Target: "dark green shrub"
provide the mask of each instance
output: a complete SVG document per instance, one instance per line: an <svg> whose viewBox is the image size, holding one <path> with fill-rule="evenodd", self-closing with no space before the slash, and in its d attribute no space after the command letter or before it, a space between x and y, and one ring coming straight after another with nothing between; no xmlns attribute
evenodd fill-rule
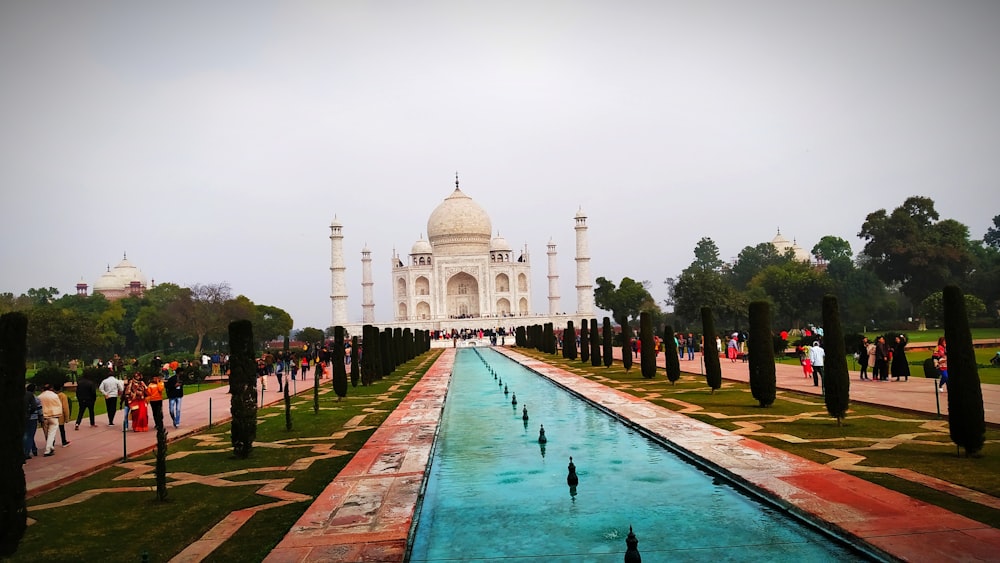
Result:
<svg viewBox="0 0 1000 563"><path fill-rule="evenodd" d="M257 404L256 381L256 361L252 325L249 320L238 320L229 324L231 409L231 439L235 456L240 459L245 459L250 455L256 435Z"/></svg>
<svg viewBox="0 0 1000 563"><path fill-rule="evenodd" d="M338 398L338 401L346 397L348 386L346 368L344 361L344 328L338 325L334 327L334 339L331 357L332 367L332 382L333 388Z"/></svg>
<svg viewBox="0 0 1000 563"><path fill-rule="evenodd" d="M576 360L577 356L576 337L576 331L572 320L568 320L566 328L563 335L563 357L569 360Z"/></svg>
<svg viewBox="0 0 1000 563"><path fill-rule="evenodd" d="M596 318L592 318L590 321L590 340L589 344L590 348L590 358L592 367L596 367L600 366L602 361L600 337Z"/></svg>
<svg viewBox="0 0 1000 563"><path fill-rule="evenodd" d="M706 382L712 390L713 395L715 390L720 388L722 383L720 359L715 339L717 334L715 328L713 315L710 307L702 307L701 310L705 349L703 354L705 367Z"/></svg>
<svg viewBox="0 0 1000 563"><path fill-rule="evenodd" d="M611 366L613 362L613 330L610 318L608 317L603 317L602 339L603 343L603 363L606 368Z"/></svg>
<svg viewBox="0 0 1000 563"><path fill-rule="evenodd" d="M679 353L672 326L666 324L662 335L665 357L666 374L669 381L673 384L679 379L681 373L679 359Z"/></svg>
<svg viewBox="0 0 1000 563"><path fill-rule="evenodd" d="M58 367L50 366L38 370L29 380L35 384L38 389L41 389L43 385L50 384L55 389L65 384L69 379L67 370Z"/></svg>
<svg viewBox="0 0 1000 563"><path fill-rule="evenodd" d="M962 291L957 286L946 286L943 291L943 316L948 364L948 406L950 435L954 443L965 450L967 456L977 454L982 448L985 442L985 413L977 364Z"/></svg>
<svg viewBox="0 0 1000 563"><path fill-rule="evenodd" d="M622 330L621 334L622 338L622 355L623 367L627 374L632 366L633 355L631 347L632 337L632 330L630 325L627 322L622 325Z"/></svg>
<svg viewBox="0 0 1000 563"><path fill-rule="evenodd" d="M761 407L769 407L774 403L776 396L776 374L771 326L771 317L769 304L765 301L756 301L749 304L749 334L747 343L748 351L749 382L752 395L758 402Z"/></svg>
<svg viewBox="0 0 1000 563"><path fill-rule="evenodd" d="M640 364L642 377L648 379L654 378L656 371L656 355L654 335L652 324L652 318L648 312L644 311L640 313Z"/></svg>
<svg viewBox="0 0 1000 563"><path fill-rule="evenodd" d="M589 330L589 322L584 318L581 323L580 332L580 359L582 363L586 363L589 361L591 344Z"/></svg>
<svg viewBox="0 0 1000 563"><path fill-rule="evenodd" d="M16 552L27 526L26 489L23 461L25 424L25 386L28 319L22 312L11 312L0 316L0 406L0 478L0 558L6 559Z"/></svg>
<svg viewBox="0 0 1000 563"><path fill-rule="evenodd" d="M360 373L359 359L358 338L357 336L352 336L351 343L351 365L350 378L352 387L357 387L359 381Z"/></svg>
<svg viewBox="0 0 1000 563"><path fill-rule="evenodd" d="M824 330L825 353L824 386L824 397L827 410L832 417L836 418L839 426L845 417L849 407L850 395L850 381L846 356L845 342L840 319L839 307L836 297L832 295L825 295L822 302L822 314Z"/></svg>

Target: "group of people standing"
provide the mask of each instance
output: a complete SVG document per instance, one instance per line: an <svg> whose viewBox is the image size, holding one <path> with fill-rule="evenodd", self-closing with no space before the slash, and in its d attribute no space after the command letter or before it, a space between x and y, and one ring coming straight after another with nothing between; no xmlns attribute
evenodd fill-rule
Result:
<svg viewBox="0 0 1000 563"><path fill-rule="evenodd" d="M124 411L124 430L128 430L130 426L134 432L144 432L149 430L149 414L151 410L156 430L162 428L164 423L163 410L163 401L168 400L169 413L174 428L179 427L181 422L181 406L184 393L183 374L167 367L168 377L165 382L160 372L156 373L148 384L140 372L135 372L125 383L112 373L100 383L99 389L105 400L109 426L114 426L119 400ZM93 402L97 395L88 389L85 397L81 396L78 387L78 399L81 403L80 413L75 427L78 431L85 407L84 399L88 401L90 409L90 424L94 427Z"/></svg>
<svg viewBox="0 0 1000 563"><path fill-rule="evenodd" d="M63 385L54 386L48 383L44 384L42 391L39 395L35 395L36 387L35 383L28 383L25 388L25 428L23 444L24 462L39 455L38 448L35 438L39 425L42 429L45 442L43 457L49 457L54 455L57 435L61 438L62 447L68 447L71 443L66 439L65 426L71 415L71 404L63 389Z"/></svg>
<svg viewBox="0 0 1000 563"><path fill-rule="evenodd" d="M870 342L867 336L863 338L855 354L860 365L860 380L888 381L890 376L896 381L902 379L907 382L910 374L909 366L905 351L908 340L904 334L894 336L892 345L887 343L885 337L881 335L876 338L875 342ZM869 366L871 367L871 378L868 373Z"/></svg>

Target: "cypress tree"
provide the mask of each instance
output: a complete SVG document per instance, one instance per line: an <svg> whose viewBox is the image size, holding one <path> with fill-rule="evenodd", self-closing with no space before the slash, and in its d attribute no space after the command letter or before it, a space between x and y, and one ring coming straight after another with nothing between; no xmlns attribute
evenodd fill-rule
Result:
<svg viewBox="0 0 1000 563"><path fill-rule="evenodd" d="M590 337L589 341L591 365L596 368L601 365L602 358L601 357L600 336L598 330L598 326L596 318L593 318L589 320L590 326Z"/></svg>
<svg viewBox="0 0 1000 563"><path fill-rule="evenodd" d="M545 323L543 329L543 342L542 351L551 354L555 354L555 336L553 328L553 323Z"/></svg>
<svg viewBox="0 0 1000 563"><path fill-rule="evenodd" d="M606 316L603 319L602 337L603 351L603 363L606 368L610 367L613 362L613 330L610 318Z"/></svg>
<svg viewBox="0 0 1000 563"><path fill-rule="evenodd" d="M569 360L576 360L577 358L576 331L572 320L568 320L566 330L563 336L563 343L564 357Z"/></svg>
<svg viewBox="0 0 1000 563"><path fill-rule="evenodd" d="M350 378L352 387L357 387L359 380L360 372L358 342L358 338L356 335L351 338L351 364Z"/></svg>
<svg viewBox="0 0 1000 563"><path fill-rule="evenodd" d="M668 380L673 384L680 379L680 368L677 344L674 337L673 329L671 325L665 325L662 337L664 346L666 371Z"/></svg>
<svg viewBox="0 0 1000 563"><path fill-rule="evenodd" d="M26 340L28 321L24 313L13 312L0 315L0 406L0 478L0 557L7 558L16 552L27 526L26 487L23 464L24 456L25 412Z"/></svg>
<svg viewBox="0 0 1000 563"><path fill-rule="evenodd" d="M527 347L526 331L524 326L518 326L515 330L515 342L516 346L521 347Z"/></svg>
<svg viewBox="0 0 1000 563"><path fill-rule="evenodd" d="M393 364L393 370L401 364L405 363L402 330L399 326L393 329L392 336Z"/></svg>
<svg viewBox="0 0 1000 563"><path fill-rule="evenodd" d="M948 415L951 439L959 447L965 449L966 456L975 455L982 449L985 441L985 416L980 379L962 291L956 286L946 286L943 290L943 316L948 367Z"/></svg>
<svg viewBox="0 0 1000 563"><path fill-rule="evenodd" d="M235 456L240 459L245 459L250 455L256 435L257 401L257 380L252 325L249 320L240 320L229 323L228 328L230 347L231 426L231 439Z"/></svg>
<svg viewBox="0 0 1000 563"><path fill-rule="evenodd" d="M402 330L403 346L403 363L406 363L414 358L414 343L413 334L410 328L406 328Z"/></svg>
<svg viewBox="0 0 1000 563"><path fill-rule="evenodd" d="M589 322L584 318L581 323L580 332L580 359L583 364L589 362L591 342L590 343Z"/></svg>
<svg viewBox="0 0 1000 563"><path fill-rule="evenodd" d="M285 414L285 421L286 431L291 431L293 426L292 418L291 413L291 397L289 391L289 385L285 385L283 388L283 395Z"/></svg>
<svg viewBox="0 0 1000 563"><path fill-rule="evenodd" d="M347 376L344 360L344 327L339 325L334 327L334 337L333 350L331 355L332 369L332 386L338 398L338 402L346 396L348 387Z"/></svg>
<svg viewBox="0 0 1000 563"><path fill-rule="evenodd" d="M760 407L770 407L776 399L776 372L771 327L772 322L771 317L769 303L765 301L755 301L749 304L749 332L747 344L748 348L749 382L752 395L758 402ZM829 327L824 316L824 326Z"/></svg>
<svg viewBox="0 0 1000 563"><path fill-rule="evenodd" d="M622 326L622 361L624 369L628 373L632 365L632 352L631 348L632 336L632 330L626 318L626 322Z"/></svg>
<svg viewBox="0 0 1000 563"><path fill-rule="evenodd" d="M703 355L705 364L706 380L711 389L713 395L715 390L720 388L722 383L721 368L718 348L715 341L715 333L714 318L710 307L702 307L701 311L703 326L704 342L704 350Z"/></svg>
<svg viewBox="0 0 1000 563"><path fill-rule="evenodd" d="M828 413L837 420L839 427L847 413L850 397L850 381L846 356L845 341L840 318L838 302L834 295L825 295L822 302L822 312L824 331L825 366L824 371L824 398Z"/></svg>
<svg viewBox="0 0 1000 563"><path fill-rule="evenodd" d="M645 311L640 313L640 359L641 371L643 378L651 379L655 377L656 369L656 356L655 343L651 315Z"/></svg>
<svg viewBox="0 0 1000 563"><path fill-rule="evenodd" d="M382 377L386 377L397 368L392 362L392 328L384 328L379 334L378 344L379 352L379 356L382 360Z"/></svg>
<svg viewBox="0 0 1000 563"><path fill-rule="evenodd" d="M361 360L361 383L366 386L371 384L374 378L373 374L374 372L372 348L371 325L365 324L362 328L362 339L361 344L363 348L360 352Z"/></svg>

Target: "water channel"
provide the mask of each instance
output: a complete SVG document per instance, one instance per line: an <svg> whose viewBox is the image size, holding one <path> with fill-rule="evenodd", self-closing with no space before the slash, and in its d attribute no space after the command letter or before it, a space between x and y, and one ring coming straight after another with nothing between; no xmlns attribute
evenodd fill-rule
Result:
<svg viewBox="0 0 1000 563"><path fill-rule="evenodd" d="M424 497L418 512L409 561L597 562L622 561L630 524L638 538L643 561L864 561L865 557L691 465L657 443L521 365L489 349L461 349L457 355ZM567 484L567 465L572 455L580 483L573 491ZM544 425L547 444L538 444L539 425ZM526 407L529 421L522 419Z"/></svg>

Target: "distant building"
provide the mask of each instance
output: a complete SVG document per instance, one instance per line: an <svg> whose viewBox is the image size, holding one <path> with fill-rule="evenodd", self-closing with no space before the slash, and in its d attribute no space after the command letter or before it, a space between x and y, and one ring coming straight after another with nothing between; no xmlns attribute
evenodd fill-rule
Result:
<svg viewBox="0 0 1000 563"><path fill-rule="evenodd" d="M103 295L109 300L115 300L131 296L141 297L148 288L146 278L138 268L134 265L123 255L123 260L113 268L109 265L106 272L99 277L93 288L94 293L99 293ZM81 282L76 285L77 294L87 295L87 285Z"/></svg>
<svg viewBox="0 0 1000 563"><path fill-rule="evenodd" d="M804 262L812 262L812 257L810 253L798 245L794 238L791 242L782 235L779 228L776 235L771 243L777 250L779 254L784 255L788 250L792 250L795 259Z"/></svg>

